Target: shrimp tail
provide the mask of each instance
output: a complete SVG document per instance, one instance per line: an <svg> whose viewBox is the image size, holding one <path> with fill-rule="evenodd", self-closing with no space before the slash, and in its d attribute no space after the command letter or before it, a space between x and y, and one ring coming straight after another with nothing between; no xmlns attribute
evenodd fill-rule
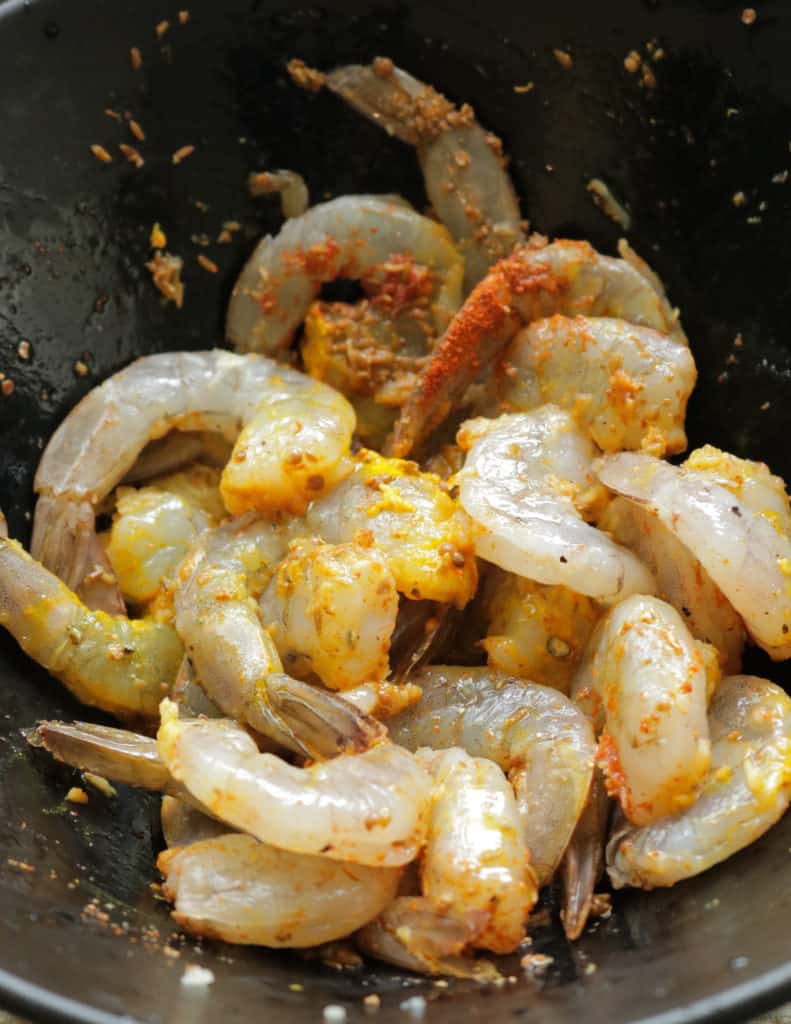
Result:
<svg viewBox="0 0 791 1024"><path fill-rule="evenodd" d="M604 848L609 810L609 804L601 775L597 769L593 777L588 801L570 841L562 863L562 919L566 936L571 942L579 938L587 922L591 909L595 885L600 877L604 866Z"/></svg>
<svg viewBox="0 0 791 1024"><path fill-rule="evenodd" d="M366 714L338 695L281 673L272 673L258 680L253 698L247 705L245 717L248 723L274 739L277 732L283 734L283 745L312 758L324 758L347 752L364 752L386 736L386 729L374 718Z"/></svg>

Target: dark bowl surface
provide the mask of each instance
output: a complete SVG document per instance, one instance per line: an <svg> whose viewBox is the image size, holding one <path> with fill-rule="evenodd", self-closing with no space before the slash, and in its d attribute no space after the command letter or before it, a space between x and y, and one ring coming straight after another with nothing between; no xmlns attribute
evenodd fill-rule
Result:
<svg viewBox="0 0 791 1024"><path fill-rule="evenodd" d="M525 213L539 231L585 238L612 252L619 232L593 205L584 187L591 176L601 176L633 212L632 244L656 267L682 311L701 374L688 419L692 444L710 441L791 475L791 346L789 342L791 11L784 0L764 0L753 27L741 23L742 0L561 0L540 4L502 0L337 0L306 8L281 0L193 0L186 26L162 0L6 0L0 3L0 369L16 388L0 397L0 499L14 535L28 541L33 471L42 446L67 410L91 387L138 355L163 349L204 348L220 343L229 289L256 237L280 224L277 203L247 199L244 184L249 170L292 166L306 177L314 199L351 192L401 191L420 206L425 201L414 155L326 95L306 95L288 82L284 62L295 55L324 67L385 54L459 101L471 100L482 123L504 136ZM26 748L18 731L41 717L75 717L83 712L67 694L2 635L0 649L0 1001L40 1020L110 1022L320 1021L325 1004L344 1004L350 1022L409 1020L399 1004L417 992L429 999L425 1020L592 1022L739 1020L791 997L791 818L717 870L668 891L619 893L611 919L594 923L572 947L554 922L535 928L533 949L555 958L543 981L529 981L513 960L514 983L482 993L460 983L444 988L385 969L341 973L299 956L192 942L179 936L151 889L160 837L155 799L131 791L75 809L62 800L77 774ZM182 312L162 306L144 268L153 221L167 229L170 249L185 256L186 303ZM147 131L140 170L118 159L116 144L130 139L104 108L130 112ZM220 271L210 276L196 261L203 233L213 240L226 219L243 223L232 244L205 249ZM661 47L653 90L623 67L627 53ZM217 980L199 996L179 984L185 963L209 965ZM750 668L784 683L789 672L756 657ZM375 990L383 999L376 1018L366 1016L361 999ZM91 158L93 142L117 154L109 167ZM184 144L197 149L176 167L169 155ZM552 48L570 51L574 68L563 70ZM143 51L143 69L130 69L129 47ZM164 17L172 26L160 40L154 26ZM21 340L30 343L31 359L19 357Z"/></svg>

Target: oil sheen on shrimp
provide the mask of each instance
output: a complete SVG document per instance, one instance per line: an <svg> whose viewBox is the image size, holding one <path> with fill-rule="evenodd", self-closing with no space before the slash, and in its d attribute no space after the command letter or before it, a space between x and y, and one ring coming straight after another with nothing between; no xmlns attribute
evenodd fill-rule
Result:
<svg viewBox="0 0 791 1024"><path fill-rule="evenodd" d="M530 413L506 414L494 420L477 419L462 425L458 442L469 451L463 469L458 476L461 505L476 523L475 546L478 555L513 573L549 585L558 584L606 603L617 602L632 593L653 593L656 587L650 573L632 553L583 520L577 506L596 481L591 467L596 450L569 413L549 404Z"/></svg>
<svg viewBox="0 0 791 1024"><path fill-rule="evenodd" d="M537 237L517 247L511 255L497 264L470 294L436 347L410 399L403 405L386 453L404 457L443 421L479 375L493 363L522 326L558 313L568 316L613 317L666 334L679 344L687 344L675 313L652 275L646 276L625 260L603 256L585 242L560 240L547 244L545 239Z"/></svg>
<svg viewBox="0 0 791 1024"><path fill-rule="evenodd" d="M632 595L610 611L592 636L586 659L574 681L573 694L603 730L596 759L605 776L610 795L617 796L628 819L637 824L646 824L693 803L710 765L710 747L706 714L709 694L720 678L715 651L694 640L675 608L652 596Z"/></svg>
<svg viewBox="0 0 791 1024"><path fill-rule="evenodd" d="M335 695L286 675L272 637L265 629L255 601L274 567L286 552L287 539L282 527L246 516L204 533L181 569L174 599L176 626L197 676L210 699L226 714L240 720L292 750L311 756L326 756L345 749L364 749L382 734L379 724Z"/></svg>
<svg viewBox="0 0 791 1024"><path fill-rule="evenodd" d="M294 767L274 755L260 752L246 730L230 720L179 720L177 707L167 699L161 706L161 724L158 736L160 754L170 773L202 803L212 815L272 845L288 850L376 866L400 866L412 860L424 842L431 787L430 779L408 751L385 740L363 753L343 755L302 768Z"/></svg>
<svg viewBox="0 0 791 1024"><path fill-rule="evenodd" d="M367 117L393 135L416 148L430 204L457 242L465 257L465 285L469 290L484 276L493 262L509 253L524 236L517 197L508 174L500 140L479 125L469 104L457 109L440 93L394 65L387 58L378 58L370 65L352 65L336 68L325 76L326 86Z"/></svg>
<svg viewBox="0 0 791 1024"><path fill-rule="evenodd" d="M287 556L278 566L260 601L261 618L290 673L300 678L309 678L315 674L330 689L346 690L366 682L384 682L389 670L388 654L398 612L398 594L395 581L382 555L374 548L353 543L332 545L304 538L292 543Z"/></svg>
<svg viewBox="0 0 791 1024"><path fill-rule="evenodd" d="M613 833L607 848L607 870L616 889L628 885L650 888L672 885L708 869L756 840L783 816L788 807L791 790L791 700L779 687L764 679L744 675L725 678L714 695L709 710L709 727L712 744L711 768L697 800L689 808L640 828L624 824Z"/></svg>
<svg viewBox="0 0 791 1024"><path fill-rule="evenodd" d="M504 353L498 371L498 396L505 411L526 411L550 402L569 410L602 451L615 452L627 449L642 449L660 457L686 449L684 422L687 402L697 379L695 363L687 345L659 331L611 317L555 316L534 322L518 333Z"/></svg>
<svg viewBox="0 0 791 1024"><path fill-rule="evenodd" d="M694 452L685 467L675 467L645 454L625 453L604 457L599 468L600 478L608 487L649 509L692 553L741 616L751 637L776 661L791 657L791 517L782 481L771 475L766 466L729 456L718 458L710 452L698 461ZM700 463L710 466L716 459L719 473L705 472Z"/></svg>
<svg viewBox="0 0 791 1024"><path fill-rule="evenodd" d="M202 840L161 853L156 864L165 877L164 894L174 903L173 918L190 933L228 942L282 948L296 948L312 946L344 937L376 917L394 899L401 871L397 868L368 866L294 852L262 843L249 835L230 834Z"/></svg>
<svg viewBox="0 0 791 1024"><path fill-rule="evenodd" d="M559 864L587 799L592 776L596 746L591 723L579 708L556 690L510 677L489 668L432 666L417 673L413 680L423 689L423 697L413 708L388 721L390 739L411 749L427 746L436 749L458 746L474 757L486 757L496 762L507 774L515 792L532 867L541 886L548 882Z"/></svg>
<svg viewBox="0 0 791 1024"><path fill-rule="evenodd" d="M237 350L275 355L286 349L323 285L339 277L355 279L397 254L409 254L419 263L433 269L441 282L432 313L443 328L456 308L463 267L449 234L440 224L418 214L404 204L383 196L344 196L313 207L301 216L288 220L276 237L265 236L255 249L234 286L226 320L226 336Z"/></svg>
<svg viewBox="0 0 791 1024"><path fill-rule="evenodd" d="M62 422L45 449L35 477L37 495L31 553L89 603L114 613L124 609L108 558L95 533L95 509L125 476L148 443L174 430L221 432L233 440L243 425L253 417L263 397L288 399L312 390L316 384L302 374L263 358L214 350L202 352L169 352L143 357L90 391Z"/></svg>

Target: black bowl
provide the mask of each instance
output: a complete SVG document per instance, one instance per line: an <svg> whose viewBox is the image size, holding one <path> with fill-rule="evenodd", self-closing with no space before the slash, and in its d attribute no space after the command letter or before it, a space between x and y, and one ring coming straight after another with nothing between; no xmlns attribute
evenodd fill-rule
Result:
<svg viewBox="0 0 791 1024"><path fill-rule="evenodd" d="M585 238L612 251L619 232L593 205L583 185L592 175L604 178L633 211L633 244L658 269L683 312L702 376L688 415L692 443L708 440L791 474L791 403L786 399L791 362L787 330L790 255L791 11L782 0L763 0L755 25L742 24L740 0L556 0L551 4L490 0L481 7L462 0L342 0L297 9L287 0L193 2L188 25L153 0L5 0L0 5L0 363L5 376L0 401L0 497L14 535L28 540L33 470L43 444L59 420L86 390L135 356L162 349L204 348L221 342L223 312L232 282L259 233L278 226L277 204L246 199L245 175L254 168L293 167L306 176L314 198L357 191L400 191L421 205L422 186L413 155L327 95L305 95L288 82L283 63L294 55L323 66L387 54L455 99L473 102L481 122L504 136L526 215L544 232ZM4 636L0 644L0 1000L37 1019L79 1021L320 1020L324 1004L342 1003L351 1022L364 1019L363 996L381 992L380 1022L405 1019L399 1003L419 991L430 1000L426 1019L570 1022L737 1020L791 997L791 887L789 880L790 819L728 863L670 891L618 893L611 919L594 923L572 947L554 922L535 928L534 948L555 958L542 983L518 978L500 990L479 992L461 984L443 988L384 969L340 973L303 957L182 940L150 889L160 837L154 799L128 789L75 810L62 799L77 775L27 748L18 731L40 717L81 715L83 710ZM172 250L185 255L186 304L182 311L162 307L144 268L152 222L163 224ZM120 159L115 144L132 139L103 110L130 111L147 131L140 170ZM196 236L215 238L224 220L244 223L232 244L206 249L221 269L214 277L197 264ZM651 42L665 54L653 64L655 89L624 69L626 54ZM200 997L179 984L185 962L209 965L217 981ZM752 669L782 681L788 673L755 657ZM105 167L89 153L100 142L116 155ZM573 69L563 69L552 54L556 46L573 54ZM169 155L184 144L197 150L177 167ZM143 50L143 69L130 68L131 45ZM165 16L172 26L160 40L154 26Z"/></svg>

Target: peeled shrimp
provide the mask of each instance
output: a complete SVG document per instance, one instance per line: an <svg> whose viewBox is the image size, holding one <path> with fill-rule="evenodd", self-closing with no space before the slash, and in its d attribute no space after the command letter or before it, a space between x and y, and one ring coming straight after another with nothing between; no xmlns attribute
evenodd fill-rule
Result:
<svg viewBox="0 0 791 1024"><path fill-rule="evenodd" d="M498 396L505 411L526 411L550 401L570 411L602 451L614 452L626 449L643 449L660 456L686 449L684 422L687 402L696 381L695 363L687 345L653 329L610 317L557 316L537 321L518 333L503 355L498 374Z"/></svg>
<svg viewBox="0 0 791 1024"><path fill-rule="evenodd" d="M549 586L493 568L487 575L484 585L485 606L489 621L487 634L481 645L487 652L489 665L504 672L558 689L567 694L590 634L602 612L591 599L559 585Z"/></svg>
<svg viewBox="0 0 791 1024"><path fill-rule="evenodd" d="M752 638L775 660L791 658L791 516L782 482L761 464L727 457L717 460L721 475L711 476L697 468L694 452L683 469L643 454L623 453L603 458L598 474L605 485L648 508L692 553L741 616ZM736 468L740 467L734 478L727 470Z"/></svg>
<svg viewBox="0 0 791 1024"><path fill-rule="evenodd" d="M245 729L230 720L179 720L176 706L166 699L161 706L161 724L158 737L160 755L173 776L183 783L212 815L275 846L301 853L321 854L332 859L379 866L406 865L415 856L424 841L431 780L411 754L387 740L360 754L347 754L299 769L273 755L260 753Z"/></svg>
<svg viewBox="0 0 791 1024"><path fill-rule="evenodd" d="M308 528L329 543L354 542L371 545L384 558L400 593L413 600L433 600L463 607L474 594L477 583L477 569L473 550L470 521L451 496L448 487L432 474L420 472L416 464L383 457L374 452L364 450L357 456L354 472L331 491L310 506L304 519Z"/></svg>
<svg viewBox="0 0 791 1024"><path fill-rule="evenodd" d="M261 617L290 673L306 679L315 674L328 688L346 690L363 683L384 681L389 669L388 653L398 611L398 595L395 582L383 557L372 547L366 548L354 543L330 545L307 539L293 542L287 556L279 565L260 601Z"/></svg>
<svg viewBox="0 0 791 1024"><path fill-rule="evenodd" d="M124 609L108 558L95 533L95 509L125 476L148 443L174 430L211 430L235 438L243 424L252 418L262 398L293 397L316 386L308 377L266 359L214 350L203 352L165 352L141 358L88 393L59 426L45 450L34 481L38 495L31 547L32 554L91 604L116 613Z"/></svg>
<svg viewBox="0 0 791 1024"><path fill-rule="evenodd" d="M587 658L574 681L573 695L590 712L602 732L597 757L611 795L617 795L628 819L637 824L645 824L692 803L711 763L706 715L708 696L720 676L714 650L694 640L676 609L652 596L632 595L610 611L592 636Z"/></svg>
<svg viewBox="0 0 791 1024"><path fill-rule="evenodd" d="M386 58L378 58L370 65L351 65L337 68L324 76L326 86L367 117L406 143L416 147L430 204L456 240L465 256L465 285L470 289L484 276L493 262L509 253L524 236L517 197L507 171L500 140L481 127L467 103L458 110L441 94L394 65Z"/></svg>
<svg viewBox="0 0 791 1024"><path fill-rule="evenodd" d="M390 867L373 867L282 850L258 841L249 835L227 834L161 853L156 864L165 877L164 893L175 905L173 917L191 933L235 943L294 948L312 946L348 935L376 916L394 899L401 870Z"/></svg>
<svg viewBox="0 0 791 1024"><path fill-rule="evenodd" d="M291 170L276 170L271 172L256 172L249 175L248 180L248 190L254 198L264 195L279 194L283 216L287 219L299 216L305 213L309 205L309 194L307 186L302 176Z"/></svg>
<svg viewBox="0 0 791 1024"><path fill-rule="evenodd" d="M391 739L413 750L425 745L437 749L460 746L474 757L487 757L499 764L514 787L531 864L540 885L546 884L555 872L587 800L593 769L595 742L590 722L580 709L554 689L514 679L485 667L462 668L433 666L418 673L413 680L424 690L422 700L413 708L387 722Z"/></svg>
<svg viewBox="0 0 791 1024"><path fill-rule="evenodd" d="M478 555L511 572L547 584L560 584L580 593L611 604L633 593L652 593L656 587L650 574L634 555L582 519L574 500L583 503L595 480L591 467L596 450L568 413L550 405L528 413L505 415L491 421L480 419L466 422L459 433L460 444L469 449L463 470L456 478L460 485L460 504L476 523L475 546Z"/></svg>
<svg viewBox="0 0 791 1024"><path fill-rule="evenodd" d="M432 313L442 330L457 306L463 264L445 228L393 199L371 196L346 196L312 207L304 215L288 220L276 237L264 236L245 266L230 297L225 334L236 349L274 355L286 349L322 285L338 277L356 279L396 254L410 254L416 262L432 268L440 281Z"/></svg>
<svg viewBox="0 0 791 1024"><path fill-rule="evenodd" d="M12 634L25 652L57 678L82 702L122 716L139 715L154 717L159 703L175 679L183 653L181 641L172 626L149 619L132 620L87 608L63 582L36 561L15 541L0 536L0 624Z"/></svg>
<svg viewBox="0 0 791 1024"><path fill-rule="evenodd" d="M618 542L633 551L655 576L659 596L681 613L688 628L696 638L712 645L717 650L723 672L729 674L740 671L745 635L744 625L739 615L697 559L651 511L625 498L619 497L610 503L598 525Z"/></svg>
<svg viewBox="0 0 791 1024"><path fill-rule="evenodd" d="M469 296L433 352L432 357L410 399L403 406L386 453L404 457L442 422L464 395L471 383L494 361L523 325L554 314L614 317L667 334L679 344L687 344L675 314L652 277L646 276L625 260L601 256L588 243L562 240L547 244L540 237L516 248L512 254L494 267Z"/></svg>
<svg viewBox="0 0 791 1024"><path fill-rule="evenodd" d="M224 713L249 725L290 749L312 756L332 754L347 748L363 749L382 733L377 723L337 696L285 675L275 644L263 624L253 597L262 590L268 574L287 551L283 528L247 516L204 533L181 570L174 601L177 628L200 682L210 698Z"/></svg>
<svg viewBox="0 0 791 1024"><path fill-rule="evenodd" d="M478 922L467 945L502 953L512 952L523 939L527 917L537 899L537 884L530 866L518 808L512 789L500 768L492 760L471 757L459 748L438 752L426 750L418 751L416 757L432 776L435 787L425 849L421 865L422 894L436 907L455 917L474 922L477 914Z"/></svg>
<svg viewBox="0 0 791 1024"><path fill-rule="evenodd" d="M709 727L712 744L711 768L697 800L687 809L641 828L625 825L614 832L606 850L609 877L616 888L630 885L648 888L670 885L700 873L755 841L785 814L791 794L791 700L780 688L761 678L739 675L723 679L709 707Z"/></svg>

